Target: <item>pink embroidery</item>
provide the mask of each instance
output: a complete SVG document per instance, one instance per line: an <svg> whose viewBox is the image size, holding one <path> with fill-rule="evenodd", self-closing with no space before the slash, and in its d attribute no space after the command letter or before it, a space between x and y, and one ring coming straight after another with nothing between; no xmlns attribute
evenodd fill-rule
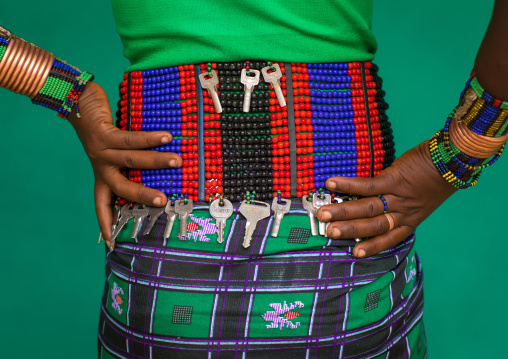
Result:
<svg viewBox="0 0 508 359"><path fill-rule="evenodd" d="M268 311L261 316L266 321L273 321L268 325L266 325L266 329L279 328L281 331L284 325L288 328L295 329L300 326L300 322L293 323L291 320L301 316L301 314L292 310L298 308L303 308L304 304L300 301L295 302L288 307L285 301L282 306L280 303L273 303L269 305L275 311Z"/></svg>
<svg viewBox="0 0 508 359"><path fill-rule="evenodd" d="M120 307L121 304L123 304L123 301L119 295L120 294L124 295L124 292L122 288L118 286L116 282L115 282L113 287L111 290L111 296L113 300L112 305L112 307L116 310L119 315L121 315L123 311Z"/></svg>
<svg viewBox="0 0 508 359"><path fill-rule="evenodd" d="M189 219L196 223L190 222L187 225L187 234L185 238L182 238L179 234L178 238L181 240L188 240L193 239L195 243L196 241L207 242L211 240L206 236L209 234L216 234L218 230L214 222L210 223L212 221L214 221L213 218L200 218L193 215L189 213Z"/></svg>

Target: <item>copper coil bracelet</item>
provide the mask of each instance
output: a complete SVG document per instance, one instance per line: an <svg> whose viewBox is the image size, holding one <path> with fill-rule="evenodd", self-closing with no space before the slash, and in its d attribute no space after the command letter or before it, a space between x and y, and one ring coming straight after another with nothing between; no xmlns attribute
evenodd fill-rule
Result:
<svg viewBox="0 0 508 359"><path fill-rule="evenodd" d="M51 53L12 35L9 31L0 27L0 86L19 94L25 95L31 98L33 103L57 111L60 117L66 118L76 105L76 114L79 118L78 100L88 81L93 80L93 75L79 70L54 57Z"/></svg>

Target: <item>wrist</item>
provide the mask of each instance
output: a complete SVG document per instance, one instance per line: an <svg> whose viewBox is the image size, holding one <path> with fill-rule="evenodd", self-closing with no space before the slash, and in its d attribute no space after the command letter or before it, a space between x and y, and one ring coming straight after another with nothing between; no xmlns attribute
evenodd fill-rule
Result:
<svg viewBox="0 0 508 359"><path fill-rule="evenodd" d="M108 99L103 87L98 84L94 82L88 82L84 88L81 95L80 94L79 106L82 116L86 117L86 120L89 121L105 117L100 115L102 107L98 105L106 101L107 103ZM74 108L70 113L67 119L70 121L73 126L79 121L79 119L76 112ZM104 115L108 114L105 111ZM109 119L106 115L107 119Z"/></svg>
<svg viewBox="0 0 508 359"><path fill-rule="evenodd" d="M78 102L81 94L88 81L93 80L93 75L79 70L54 57L52 54L20 38L14 36L8 31L0 27L0 86L19 94L25 95L31 98L33 103L55 110L62 118L67 118L73 107L76 107L76 113L79 118Z"/></svg>

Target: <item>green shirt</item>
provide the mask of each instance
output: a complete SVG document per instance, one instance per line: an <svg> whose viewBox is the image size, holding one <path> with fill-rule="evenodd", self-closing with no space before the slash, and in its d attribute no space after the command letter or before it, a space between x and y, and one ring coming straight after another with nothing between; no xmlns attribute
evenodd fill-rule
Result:
<svg viewBox="0 0 508 359"><path fill-rule="evenodd" d="M124 46L124 54L132 64L126 71L137 70L209 61L264 60L302 62L327 62L368 61L373 59L377 44L371 30L372 0L294 0L290 1L276 0L195 0L179 1L157 0L111 0L117 29Z"/></svg>

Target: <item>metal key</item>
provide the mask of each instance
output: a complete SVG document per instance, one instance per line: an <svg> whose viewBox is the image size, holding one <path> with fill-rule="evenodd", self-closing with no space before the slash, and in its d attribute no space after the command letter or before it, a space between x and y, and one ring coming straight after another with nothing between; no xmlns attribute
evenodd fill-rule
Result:
<svg viewBox="0 0 508 359"><path fill-rule="evenodd" d="M271 208L274 212L274 222L272 227L271 236L273 237L277 237L281 222L285 214L289 213L291 202L289 199L281 199L279 202L279 199L274 197Z"/></svg>
<svg viewBox="0 0 508 359"><path fill-rule="evenodd" d="M239 211L247 220L245 228L245 235L243 245L244 248L248 248L250 245L251 239L258 222L260 220L270 216L271 212L270 207L267 203L259 201L252 201L258 204L249 204L245 199L239 207Z"/></svg>
<svg viewBox="0 0 508 359"><path fill-rule="evenodd" d="M167 222L164 231L163 236L164 240L168 239L170 237L173 226L177 216L177 214L175 211L174 203L171 201L169 199L164 209L164 211L167 215Z"/></svg>
<svg viewBox="0 0 508 359"><path fill-rule="evenodd" d="M116 204L113 208L112 215L112 223L111 234L113 234L114 233L119 221L120 217L120 207L117 205Z"/></svg>
<svg viewBox="0 0 508 359"><path fill-rule="evenodd" d="M318 235L318 229L316 223L316 213L317 209L313 206L313 201L307 199L307 195L302 197L302 202L303 208L307 211L310 222L311 233L313 237Z"/></svg>
<svg viewBox="0 0 508 359"><path fill-rule="evenodd" d="M314 193L313 198L313 205L316 209L316 210L323 206L331 204L331 196L330 194L318 193ZM319 234L325 236L326 236L326 223L324 222L319 221Z"/></svg>
<svg viewBox="0 0 508 359"><path fill-rule="evenodd" d="M187 220L190 213L192 213L193 209L193 202L190 198L185 200L179 200L175 201L175 205L174 209L177 214L179 215L180 225L180 237L181 239L185 239L187 232Z"/></svg>
<svg viewBox="0 0 508 359"><path fill-rule="evenodd" d="M249 72L255 76L247 76L247 69L242 69L240 81L244 86L244 95L243 108L243 112L249 112L250 110L251 97L254 87L259 84L260 76L260 70L250 69Z"/></svg>
<svg viewBox="0 0 508 359"><path fill-rule="evenodd" d="M217 239L218 243L223 243L224 229L226 225L226 220L233 214L234 210L232 203L228 199L222 198L224 199L217 199L210 204L210 213L212 217L216 220L216 225L218 229L218 237ZM222 200L222 205L220 204Z"/></svg>
<svg viewBox="0 0 508 359"><path fill-rule="evenodd" d="M275 64L271 65L275 68L275 71L272 71L272 66L267 66L261 69L265 82L271 83L277 97L279 103L281 107L285 107L286 103L280 84L280 80L282 77L282 73L279 65L275 63Z"/></svg>
<svg viewBox="0 0 508 359"><path fill-rule="evenodd" d="M116 241L116 238L121 230L127 223L130 219L134 218L134 216L131 209L129 204L126 204L121 208L120 213L120 218L117 226L111 237L110 248L111 252L114 249Z"/></svg>
<svg viewBox="0 0 508 359"><path fill-rule="evenodd" d="M221 113L223 111L217 91L217 86L219 83L217 72L215 70L211 70L211 76L209 76L208 72L203 73L199 75L199 79L202 87L206 89L212 98L215 109L217 113Z"/></svg>
<svg viewBox="0 0 508 359"><path fill-rule="evenodd" d="M137 204L133 207L132 213L134 216L134 226L131 233L130 238L136 238L138 232L141 226L142 222L149 214L149 210L145 205Z"/></svg>
<svg viewBox="0 0 508 359"><path fill-rule="evenodd" d="M149 234L158 218L165 212L165 208L163 207L148 207L149 211L149 218L150 216L149 222L146 227L144 233L145 235Z"/></svg>

